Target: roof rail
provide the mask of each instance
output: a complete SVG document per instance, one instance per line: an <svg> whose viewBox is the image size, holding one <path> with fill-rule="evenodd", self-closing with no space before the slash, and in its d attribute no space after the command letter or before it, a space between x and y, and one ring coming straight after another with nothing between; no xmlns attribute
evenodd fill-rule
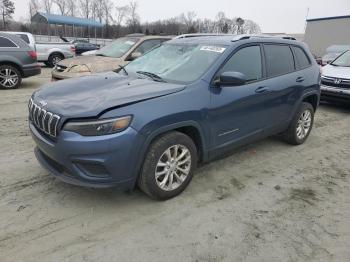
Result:
<svg viewBox="0 0 350 262"><path fill-rule="evenodd" d="M190 38L197 37L207 37L214 36L212 37L223 36L236 36L233 34L223 34L207 33L195 33L191 34L184 34L176 36L174 39Z"/></svg>
<svg viewBox="0 0 350 262"><path fill-rule="evenodd" d="M297 39L293 37L288 35L265 35L261 34L257 35L250 34L252 35L246 34L248 35L236 35L232 41L237 41L249 39L256 38L276 38L290 40L295 40Z"/></svg>
<svg viewBox="0 0 350 262"><path fill-rule="evenodd" d="M192 34L183 34L175 37L174 39L192 38L197 37L214 37L227 36L231 36L233 37L232 41L236 41L249 39L254 38L276 38L290 40L295 40L297 39L293 37L288 35L278 35L250 34L243 34L239 35L235 34L224 34L204 33L194 33Z"/></svg>

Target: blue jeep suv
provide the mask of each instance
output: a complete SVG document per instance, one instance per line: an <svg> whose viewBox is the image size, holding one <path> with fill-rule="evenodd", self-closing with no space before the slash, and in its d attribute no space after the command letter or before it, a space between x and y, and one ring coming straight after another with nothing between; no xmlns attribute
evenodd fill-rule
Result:
<svg viewBox="0 0 350 262"><path fill-rule="evenodd" d="M106 187L115 186L130 189L137 185L152 198L164 200L180 194L190 182L198 162L206 162L239 146L276 134L281 134L288 143L296 145L304 143L312 129L314 116L320 97L320 70L306 46L294 40L259 36L204 36L171 40L118 70L49 84L34 93L29 102L29 126L36 145L35 153L39 162L56 177L71 184L94 187Z"/></svg>

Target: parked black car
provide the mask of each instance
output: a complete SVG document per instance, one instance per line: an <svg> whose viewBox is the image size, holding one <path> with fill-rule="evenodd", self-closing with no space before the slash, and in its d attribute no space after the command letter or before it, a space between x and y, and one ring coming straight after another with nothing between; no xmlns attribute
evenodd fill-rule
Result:
<svg viewBox="0 0 350 262"><path fill-rule="evenodd" d="M79 55L85 52L94 50L98 50L100 47L101 46L88 42L88 40L81 39L77 39L72 42L75 46L76 54Z"/></svg>
<svg viewBox="0 0 350 262"><path fill-rule="evenodd" d="M0 88L5 89L14 89L19 87L22 81L22 78L25 78L36 75L41 73L41 68L37 61L37 54L30 46L17 36L12 34L0 33Z"/></svg>

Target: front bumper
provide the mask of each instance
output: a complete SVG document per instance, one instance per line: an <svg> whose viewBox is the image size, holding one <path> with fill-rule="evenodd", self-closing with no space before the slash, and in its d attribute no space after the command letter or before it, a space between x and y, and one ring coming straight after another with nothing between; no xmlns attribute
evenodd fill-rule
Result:
<svg viewBox="0 0 350 262"><path fill-rule="evenodd" d="M36 144L35 154L40 164L53 175L63 181L72 184L82 186L100 188L111 187L116 186L125 189L133 189L137 174L136 162L138 147L137 139L139 137L136 131L130 127L123 132L111 135L95 137L84 137L74 133L65 131L61 131L56 141L52 141L35 128L33 124L29 122L29 127L33 138Z"/></svg>
<svg viewBox="0 0 350 262"><path fill-rule="evenodd" d="M350 89L340 88L323 85L321 85L321 100L329 100L343 102L350 103Z"/></svg>
<svg viewBox="0 0 350 262"><path fill-rule="evenodd" d="M37 63L33 64L27 65L23 65L22 69L23 73L23 77L25 78L41 74L41 66Z"/></svg>

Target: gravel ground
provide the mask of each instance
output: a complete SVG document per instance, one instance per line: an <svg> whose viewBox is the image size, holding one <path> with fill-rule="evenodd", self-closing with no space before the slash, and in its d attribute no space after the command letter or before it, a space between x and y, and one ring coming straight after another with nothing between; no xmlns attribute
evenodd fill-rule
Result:
<svg viewBox="0 0 350 262"><path fill-rule="evenodd" d="M34 146L28 130L26 117L27 111L26 104L32 92L42 84L49 81L49 70L44 68L42 76L24 80L23 87L17 90L0 90L0 252L0 261L182 261L332 261L350 261L350 108L322 105L317 112L314 129L306 144L296 147L285 144L277 138L271 138L245 147L225 158L200 167L188 189L177 198L164 202L156 202L149 199L141 192L124 193L111 189L98 190L77 187L65 184L51 177L37 162L33 153Z"/></svg>

